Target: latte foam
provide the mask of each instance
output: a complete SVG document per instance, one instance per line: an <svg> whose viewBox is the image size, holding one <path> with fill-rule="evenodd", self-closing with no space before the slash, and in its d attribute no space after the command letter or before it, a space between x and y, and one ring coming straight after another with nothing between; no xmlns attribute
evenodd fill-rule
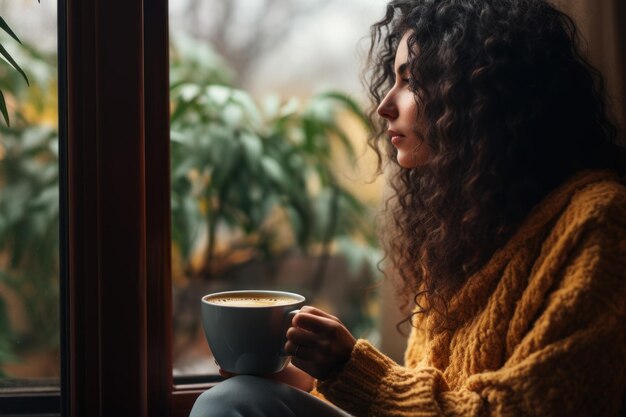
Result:
<svg viewBox="0 0 626 417"><path fill-rule="evenodd" d="M262 296L249 296L251 295L234 296L233 295L220 297L210 298L206 300L208 303L218 305L238 307L258 307L277 306L293 304L297 302L298 300L289 297L271 296L266 297Z"/></svg>

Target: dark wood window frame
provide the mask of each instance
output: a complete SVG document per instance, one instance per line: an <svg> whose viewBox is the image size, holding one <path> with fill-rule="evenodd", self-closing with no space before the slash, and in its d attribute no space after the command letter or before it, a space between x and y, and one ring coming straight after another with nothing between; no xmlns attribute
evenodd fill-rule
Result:
<svg viewBox="0 0 626 417"><path fill-rule="evenodd" d="M101 0L97 1L65 0L67 5L67 205L68 209L67 248L67 324L66 363L63 370L63 412L70 416L132 415L137 416L186 416L198 395L210 387L211 383L175 385L172 376L172 315L170 257L169 67L168 52L168 0Z"/></svg>

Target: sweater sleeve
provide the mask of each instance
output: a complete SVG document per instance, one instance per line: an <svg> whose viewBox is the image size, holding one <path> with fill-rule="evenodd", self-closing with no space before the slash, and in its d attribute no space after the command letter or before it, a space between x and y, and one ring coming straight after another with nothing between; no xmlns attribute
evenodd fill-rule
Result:
<svg viewBox="0 0 626 417"><path fill-rule="evenodd" d="M317 389L327 399L355 416L435 416L443 415L439 398L441 394L450 392L442 374L437 369L425 367L409 368L400 366L380 352L367 341L360 339L355 346L351 357L340 373L333 375L324 381L318 381ZM480 399L460 392L453 401L467 401L466 406L476 410L469 415L477 415Z"/></svg>
<svg viewBox="0 0 626 417"><path fill-rule="evenodd" d="M411 368L400 366L382 354L366 341L358 340L349 360L340 372L318 383L317 389L329 400L355 416L466 416L605 416L618 415L625 390L625 352L624 301L626 297L626 211L623 205L598 222L586 222L587 227L565 234L564 239L570 239L567 251L560 253L557 244L550 259L558 259L559 268L538 268L546 273L555 274L554 287L549 290L536 317L501 368L471 375L459 388L450 389L441 370L421 365Z"/></svg>

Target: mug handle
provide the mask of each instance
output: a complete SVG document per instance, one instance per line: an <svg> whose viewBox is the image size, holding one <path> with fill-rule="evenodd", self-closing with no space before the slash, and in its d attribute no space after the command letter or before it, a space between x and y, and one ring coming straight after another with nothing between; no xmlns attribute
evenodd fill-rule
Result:
<svg viewBox="0 0 626 417"><path fill-rule="evenodd" d="M285 352L284 348L284 344L286 341L286 333L289 328L291 325L293 319L299 312L300 314L300 309L295 309L297 310L292 310L288 312L285 316L285 324L283 332L284 336L284 340L283 345L281 348L281 355L284 356L290 356Z"/></svg>

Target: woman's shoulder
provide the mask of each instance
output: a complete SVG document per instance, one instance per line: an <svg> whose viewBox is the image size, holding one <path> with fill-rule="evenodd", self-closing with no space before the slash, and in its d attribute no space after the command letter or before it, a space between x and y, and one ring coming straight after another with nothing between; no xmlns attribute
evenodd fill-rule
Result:
<svg viewBox="0 0 626 417"><path fill-rule="evenodd" d="M580 172L572 176L543 199L531 212L509 243L513 248L525 243L530 238L542 238L548 233L552 235L561 234L574 228L584 227L608 220L611 217L623 218L626 214L626 187L623 179L611 171L590 170Z"/></svg>
<svg viewBox="0 0 626 417"><path fill-rule="evenodd" d="M599 172L587 172L577 176L562 187L564 191L561 209L551 222L547 222L545 230L547 234L543 243L544 249L554 254L559 253L564 255L575 250L584 250L585 247L606 248L603 253L618 251L623 252L626 240L626 186L620 177L610 172L603 171Z"/></svg>
<svg viewBox="0 0 626 417"><path fill-rule="evenodd" d="M580 176L581 186L573 191L569 200L561 217L566 219L566 221L579 223L580 221L596 223L606 223L607 220L616 221L622 220L622 226L626 215L626 186L623 179L610 172L602 171L600 172L588 172Z"/></svg>

